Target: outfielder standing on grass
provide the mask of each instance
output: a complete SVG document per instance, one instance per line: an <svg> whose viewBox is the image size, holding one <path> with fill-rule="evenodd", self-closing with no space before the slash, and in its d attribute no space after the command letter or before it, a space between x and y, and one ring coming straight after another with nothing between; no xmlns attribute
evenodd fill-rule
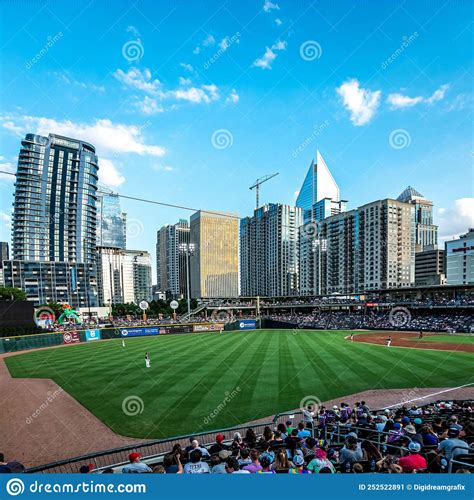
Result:
<svg viewBox="0 0 474 500"><path fill-rule="evenodd" d="M150 368L150 356L148 352L146 352L145 356L145 360L146 368Z"/></svg>
<svg viewBox="0 0 474 500"><path fill-rule="evenodd" d="M387 339L387 347L390 347L392 342L392 338L390 335Z"/></svg>

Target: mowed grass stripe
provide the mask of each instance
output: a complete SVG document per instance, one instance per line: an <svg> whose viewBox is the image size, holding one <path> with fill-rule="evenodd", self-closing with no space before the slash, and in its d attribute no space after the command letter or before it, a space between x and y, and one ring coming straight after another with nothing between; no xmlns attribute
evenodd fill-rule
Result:
<svg viewBox="0 0 474 500"><path fill-rule="evenodd" d="M122 348L120 339L27 353L7 358L6 362L13 376L52 378L87 408L118 433L135 437L159 438L228 426L299 407L302 397L313 395L325 400L377 387L398 388L457 386L472 382L472 354L429 350L390 348L353 342L343 339L349 332L323 331L260 330L249 332L206 333L157 337L126 338L126 347ZM122 410L123 399L129 396L141 397L144 404L143 412L129 417ZM242 390L224 406L219 406L226 394L238 386ZM150 352L153 367L145 369L144 356L146 351ZM218 407L218 413L205 420Z"/></svg>

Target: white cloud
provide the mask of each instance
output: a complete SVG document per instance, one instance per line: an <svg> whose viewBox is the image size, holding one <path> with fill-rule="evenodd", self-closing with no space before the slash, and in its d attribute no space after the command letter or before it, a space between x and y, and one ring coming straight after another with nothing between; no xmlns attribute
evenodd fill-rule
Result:
<svg viewBox="0 0 474 500"><path fill-rule="evenodd" d="M190 85L192 82L193 81L189 78L179 77L179 84L182 86Z"/></svg>
<svg viewBox="0 0 474 500"><path fill-rule="evenodd" d="M268 13L269 12L270 12L273 10L280 10L279 4L273 3L269 0L265 0L263 7L263 10Z"/></svg>
<svg viewBox="0 0 474 500"><path fill-rule="evenodd" d="M390 94L387 98L387 102L391 105L391 109L397 109L402 108L411 107L423 101L423 97L419 96L413 98L397 93Z"/></svg>
<svg viewBox="0 0 474 500"><path fill-rule="evenodd" d="M160 171L169 172L174 171L174 169L173 167L169 165L156 164L151 168L156 171Z"/></svg>
<svg viewBox="0 0 474 500"><path fill-rule="evenodd" d="M156 79L152 79L151 71L146 68L142 71L137 68L131 68L125 73L122 69L117 69L113 74L116 79L125 85L147 93L153 95L160 95L161 82Z"/></svg>
<svg viewBox="0 0 474 500"><path fill-rule="evenodd" d="M188 71L193 72L194 70L193 66L191 64L185 63L180 63L180 66L187 70Z"/></svg>
<svg viewBox="0 0 474 500"><path fill-rule="evenodd" d="M462 198L455 200L453 206L445 208L439 208L437 212L437 217L435 221L439 226L439 234L442 241L448 240L467 232L467 229L474 227L474 197L469 198Z"/></svg>
<svg viewBox="0 0 474 500"><path fill-rule="evenodd" d="M357 79L350 79L336 89L337 93L341 96L344 106L351 114L350 118L353 124L357 126L361 126L369 122L373 117L380 104L381 91L372 91L367 89L361 88Z"/></svg>
<svg viewBox="0 0 474 500"><path fill-rule="evenodd" d="M72 77L70 73L68 72L61 73L55 72L54 75L61 81L67 85L71 86L72 85L88 90L90 90L101 93L105 92L105 86L101 85L97 85L89 82L87 83L76 79Z"/></svg>
<svg viewBox="0 0 474 500"><path fill-rule="evenodd" d="M183 100L194 103L210 103L210 102L218 99L219 97L217 90L217 86L213 85L204 85L200 88L195 87L183 88L177 89L169 92L169 96L170 95L179 100Z"/></svg>
<svg viewBox="0 0 474 500"><path fill-rule="evenodd" d="M206 36L206 37L200 44L193 49L193 54L199 54L202 50L202 48L204 48L212 46L216 43L216 41L213 35L210 34Z"/></svg>
<svg viewBox="0 0 474 500"><path fill-rule="evenodd" d="M280 26L284 23L283 22L280 18L276 18L275 20L275 24L278 26Z"/></svg>
<svg viewBox="0 0 474 500"><path fill-rule="evenodd" d="M262 68L263 69L271 69L273 61L276 59L277 55L274 51L280 51L285 50L287 46L287 42L279 40L269 48L270 47L266 47L266 51L262 57L257 59L253 62L253 66Z"/></svg>
<svg viewBox="0 0 474 500"><path fill-rule="evenodd" d="M416 105L422 103L432 104L443 99L447 90L448 90L449 86L448 84L444 84L439 88L430 96L426 98L422 96L413 97L413 98L399 93L395 93L389 94L387 98L387 102L391 105L391 109L397 109L411 107Z"/></svg>
<svg viewBox="0 0 474 500"><path fill-rule="evenodd" d="M164 112L164 108L158 103L157 99L149 96L145 96L143 100L136 102L136 107L143 113L147 115L151 115L160 113Z"/></svg>
<svg viewBox="0 0 474 500"><path fill-rule="evenodd" d="M133 153L141 155L162 156L167 152L162 146L146 144L142 135L142 128L138 126L114 123L109 119L98 119L85 123L76 123L69 120L60 121L50 118L25 115L17 116L1 116L0 121L3 127L13 131L16 135L21 136L28 132L47 136L49 133L53 133L83 140L91 143L96 147L99 157L110 152L117 153Z"/></svg>
<svg viewBox="0 0 474 500"><path fill-rule="evenodd" d="M11 162L6 162L4 161L4 157L0 156L0 170L11 173L15 174L17 169L16 165L15 165ZM0 181L14 182L16 178L12 175L1 173L0 174Z"/></svg>
<svg viewBox="0 0 474 500"><path fill-rule="evenodd" d="M11 215L5 212L0 212L0 223L1 223L5 226L7 230L11 230L12 226L12 219Z"/></svg>
<svg viewBox="0 0 474 500"><path fill-rule="evenodd" d="M449 84L444 84L433 93L430 97L425 100L429 104L433 104L433 103L441 100L444 98L445 94L449 87Z"/></svg>
<svg viewBox="0 0 474 500"><path fill-rule="evenodd" d="M227 97L225 102L228 103L237 103L239 100L239 96L234 88L231 92Z"/></svg>
<svg viewBox="0 0 474 500"><path fill-rule="evenodd" d="M108 159L103 158L99 158L99 182L111 188L117 187L125 182L125 178L117 169L112 161Z"/></svg>

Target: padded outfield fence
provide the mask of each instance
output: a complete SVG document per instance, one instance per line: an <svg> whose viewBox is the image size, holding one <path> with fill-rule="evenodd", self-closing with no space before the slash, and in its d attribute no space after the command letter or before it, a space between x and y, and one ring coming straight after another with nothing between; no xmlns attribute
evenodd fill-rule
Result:
<svg viewBox="0 0 474 500"><path fill-rule="evenodd" d="M69 345L96 340L107 340L125 337L154 336L176 334L183 334L213 332L220 330L242 330L258 328L258 322L254 320L242 320L229 323L202 322L196 323L167 323L143 326L119 326L93 329L73 330L0 338L0 354L62 345Z"/></svg>

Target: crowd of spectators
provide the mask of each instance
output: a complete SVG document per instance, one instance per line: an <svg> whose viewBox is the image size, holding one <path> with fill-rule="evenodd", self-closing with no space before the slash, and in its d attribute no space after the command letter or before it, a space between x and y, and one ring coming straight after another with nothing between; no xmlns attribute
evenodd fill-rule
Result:
<svg viewBox="0 0 474 500"><path fill-rule="evenodd" d="M300 328L331 329L380 329L414 331L447 332L452 333L461 332L474 333L474 314L446 313L402 311L400 317L390 311L360 311L356 312L315 310L311 313L279 313L263 316L267 318L292 324Z"/></svg>
<svg viewBox="0 0 474 500"><path fill-rule="evenodd" d="M243 437L239 431L230 436L218 433L213 444L204 447L195 437L190 438L189 446L174 445L158 464L142 462L140 454L135 452L129 455L129 464L114 470L121 473L139 472L198 474L206 473L215 474L271 474L280 473L299 474L338 473L438 473L447 472L468 473L474 471L474 428L473 424L474 402L440 402L422 407L414 405L402 406L373 413L365 401L360 401L352 407L346 403L312 412L308 409L304 411L303 420L297 423L290 419L272 427L266 426L258 437L252 428L248 428ZM112 468L102 472L115 472Z"/></svg>

